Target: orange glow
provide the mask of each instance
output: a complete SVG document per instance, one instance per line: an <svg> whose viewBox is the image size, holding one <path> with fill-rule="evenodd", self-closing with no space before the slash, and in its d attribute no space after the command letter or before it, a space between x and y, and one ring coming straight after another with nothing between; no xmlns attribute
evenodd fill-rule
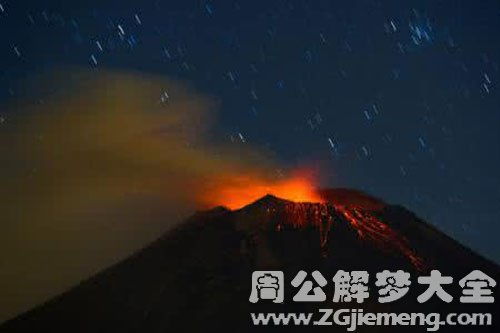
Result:
<svg viewBox="0 0 500 333"><path fill-rule="evenodd" d="M255 174L235 175L229 174L222 178L213 179L211 185L207 184L198 199L199 203L208 208L216 206L222 206L234 210L239 209L252 203L268 194L273 195L288 202L279 201L280 205L275 207L273 201L264 206L260 205L257 207L264 208L270 222L274 221L277 231L287 228L298 228L313 226L319 229L320 243L322 248L327 245L332 224L343 220L355 230L359 238L372 243L384 251L391 253L401 253L419 270L426 268L423 259L418 256L410 246L407 240L385 222L379 218L377 212L384 208L384 203L361 192L343 189L335 189L318 193L315 180L308 174L301 173L279 181L269 181Z"/></svg>
<svg viewBox="0 0 500 333"><path fill-rule="evenodd" d="M234 176L224 180L219 184L215 185L203 194L201 200L202 204L209 207L218 205L226 207L230 209L239 209L255 201L268 194L284 199L296 202L306 202L319 203L324 201L316 191L315 182L309 177L301 175L293 176L289 179L278 181L268 181L260 177L259 176Z"/></svg>

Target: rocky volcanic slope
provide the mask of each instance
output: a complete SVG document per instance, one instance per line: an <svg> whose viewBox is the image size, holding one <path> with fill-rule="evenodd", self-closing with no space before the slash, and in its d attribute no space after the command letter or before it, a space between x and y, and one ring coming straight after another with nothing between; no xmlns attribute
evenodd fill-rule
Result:
<svg viewBox="0 0 500 333"><path fill-rule="evenodd" d="M315 311L319 308L363 308L367 311L400 312L490 312L500 315L498 305L461 305L456 302L448 305L438 300L419 305L414 299L425 290L416 283L416 277L436 268L454 277L456 282L475 268L500 281L499 267L474 253L419 219L403 207L387 205L380 201L355 191L338 189L323 192L326 203L296 203L267 196L239 210L231 211L221 207L198 213L148 247L48 302L0 326L0 332L135 332L208 331L233 329L238 332L263 330L251 326L249 312L284 312ZM338 269L370 271L370 298L362 304L336 304L332 302L333 291L331 279ZM269 269L285 271L285 304L249 304L252 271ZM294 289L288 284L299 270L319 270L330 283L325 289L327 296L325 303L297 304L291 302ZM411 273L412 285L404 301L382 304L376 303L375 273L386 269L394 271L400 268ZM441 327L440 332L497 332L497 326L485 327ZM361 327L358 332L389 332L390 328ZM446 290L458 299L461 292L456 283ZM404 332L423 332L425 327L405 327ZM345 327L325 327L328 331L345 332ZM401 328L395 327L392 331L401 333ZM311 330L299 326L298 331Z"/></svg>

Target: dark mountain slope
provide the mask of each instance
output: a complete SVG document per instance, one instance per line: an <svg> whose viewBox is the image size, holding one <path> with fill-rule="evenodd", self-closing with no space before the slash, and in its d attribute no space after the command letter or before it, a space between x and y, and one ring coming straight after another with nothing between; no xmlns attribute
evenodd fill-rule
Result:
<svg viewBox="0 0 500 333"><path fill-rule="evenodd" d="M461 291L457 281L474 269L479 269L498 281L500 277L499 267L462 246L401 207L388 205L379 200L359 192L343 189L323 191L326 203L296 203L267 196L237 211L220 208L197 213L177 228L141 251L50 301L0 326L0 332L209 332L217 330L256 331L264 328L251 325L250 312L317 312L317 308L363 308L367 311L400 312L489 312L500 315L498 305L463 305L458 302ZM370 272L370 298L362 304L352 303L337 304L332 302L333 290L332 276L339 270L366 270ZM250 303L251 275L254 270L284 270L285 278L285 304ZM401 269L411 273L412 284L409 292L402 300L380 305L376 300L375 273L385 269L393 271ZM292 297L297 290L290 285L291 280L299 270L311 271L319 270L330 283L324 288L328 300L322 303L292 303ZM419 305L415 298L426 289L416 283L417 276L427 274L432 269L438 269L443 273L454 277L455 283L445 289L456 298L450 305L436 299ZM497 327L456 327L441 327L440 332L496 332ZM360 327L358 332L402 332L401 327ZM404 332L424 332L425 327L404 327ZM286 327L287 331L295 329L299 331L321 329L312 327ZM345 332L345 327L330 326L322 329L330 331ZM266 330L279 330L285 327L266 327Z"/></svg>

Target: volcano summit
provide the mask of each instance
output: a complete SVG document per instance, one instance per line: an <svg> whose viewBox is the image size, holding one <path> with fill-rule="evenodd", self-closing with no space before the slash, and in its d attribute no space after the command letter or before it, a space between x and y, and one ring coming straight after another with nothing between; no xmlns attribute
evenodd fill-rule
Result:
<svg viewBox="0 0 500 333"><path fill-rule="evenodd" d="M457 281L477 268L499 282L500 270L498 266L476 254L423 221L403 207L390 205L360 192L346 189L334 189L321 191L322 202L292 202L268 195L240 209L232 210L221 207L195 214L152 244L123 261L107 269L56 298L0 326L0 332L150 332L234 330L238 332L262 330L262 327L253 326L250 317L252 312L312 312L320 308L362 308L374 312L400 312L485 313L500 314L497 304L460 304L458 300L462 291ZM351 271L367 271L370 275L370 297L362 304L332 303L331 279L338 270ZM248 301L251 290L252 271L283 271L285 278L285 304L262 303L252 304ZM327 300L319 304L292 303L294 289L289 282L300 270L321 272L329 282L325 289ZM388 304L377 303L377 292L374 285L375 274L384 270L403 270L411 274L411 287L404 299ZM423 304L416 303L417 296L426 289L417 283L417 276L428 275L432 269L438 269L442 274L454 277L454 284L447 286L447 290L456 299L449 304L435 298ZM440 331L467 332L498 332L496 325L482 327L466 326L442 326ZM358 332L401 332L401 327L359 327ZM423 332L426 328L406 326L403 332ZM329 331L344 332L346 327L329 326L321 328ZM288 330L306 331L320 327L282 327ZM498 303L498 292L494 291Z"/></svg>

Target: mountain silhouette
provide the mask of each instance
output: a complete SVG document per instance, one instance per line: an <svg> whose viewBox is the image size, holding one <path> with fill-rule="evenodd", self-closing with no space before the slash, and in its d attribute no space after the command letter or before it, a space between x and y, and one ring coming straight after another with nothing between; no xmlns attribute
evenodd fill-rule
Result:
<svg viewBox="0 0 500 333"><path fill-rule="evenodd" d="M459 300L462 290L458 281L474 270L479 270L499 282L500 267L468 249L402 207L389 204L358 191L346 189L321 190L324 203L296 203L268 195L238 210L231 210L221 207L198 212L151 244L130 257L83 282L59 296L1 325L0 332L205 332L233 330L239 332L267 330L278 331L294 331L325 330L345 333L346 326L303 327L297 326L265 327L252 325L250 313L281 312L316 312L320 308L351 308L374 312L388 312L493 313L493 326L441 326L439 332L498 332L494 315L500 315L498 304L461 304ZM370 275L369 287L370 297L363 303L333 303L332 298L334 291L332 278L338 270L351 271L368 271ZM285 278L284 304L261 301L254 304L250 302L252 271L283 271ZM300 270L310 273L316 270L322 273L329 285L323 288L327 296L326 301L318 303L295 303L292 299L297 290L289 283ZM383 304L377 302L376 272L402 270L411 274L410 291L400 300ZM417 282L417 277L427 275L436 268L444 275L453 276L453 283L444 288L455 298L448 304L436 297L421 305L415 299L427 289ZM424 332L426 327L360 326L356 332ZM494 295L498 301L498 291L494 288Z"/></svg>

